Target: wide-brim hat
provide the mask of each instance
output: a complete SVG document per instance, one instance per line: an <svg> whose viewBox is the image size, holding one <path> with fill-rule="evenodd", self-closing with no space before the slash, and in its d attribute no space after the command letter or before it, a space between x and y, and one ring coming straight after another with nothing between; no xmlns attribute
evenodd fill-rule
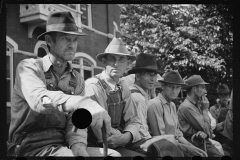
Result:
<svg viewBox="0 0 240 160"><path fill-rule="evenodd" d="M213 92L213 93L218 94L224 93L222 94L226 93L230 93L230 91L229 87L225 84L220 84L217 88L217 92Z"/></svg>
<svg viewBox="0 0 240 160"><path fill-rule="evenodd" d="M117 38L114 37L105 50L104 53L101 53L96 56L97 59L101 62L102 62L102 58L106 56L108 54L122 55L126 55L127 57L133 61L136 60L136 56L135 55L131 55L127 48L126 47L123 43L121 39Z"/></svg>
<svg viewBox="0 0 240 160"><path fill-rule="evenodd" d="M47 33L54 32L58 32L70 34L75 35L82 36L87 35L84 33L79 31L77 26L71 13L69 11L65 12L67 11L63 12L51 12L48 17L46 27L46 32L43 33L37 37L38 40L42 40L45 41L45 36Z"/></svg>
<svg viewBox="0 0 240 160"><path fill-rule="evenodd" d="M185 80L185 84L188 86L184 86L183 89L186 90L194 86L204 84L202 85L206 85L210 83L205 82L200 75L192 75L192 76Z"/></svg>
<svg viewBox="0 0 240 160"><path fill-rule="evenodd" d="M150 71L158 73L160 73L160 72L157 67L157 63L156 58L155 56L151 54L142 53L137 56L136 63L134 67L128 71L128 74L132 74L137 73L143 70Z"/></svg>
<svg viewBox="0 0 240 160"><path fill-rule="evenodd" d="M173 84L176 84L185 86L186 85L183 80L181 76L178 71L179 70L169 70L163 75L163 79L158 81L161 82Z"/></svg>

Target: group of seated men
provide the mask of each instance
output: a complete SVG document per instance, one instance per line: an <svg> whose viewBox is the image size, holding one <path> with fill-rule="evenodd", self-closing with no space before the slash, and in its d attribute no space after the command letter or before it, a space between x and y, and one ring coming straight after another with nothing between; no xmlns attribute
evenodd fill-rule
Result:
<svg viewBox="0 0 240 160"><path fill-rule="evenodd" d="M47 31L39 36L38 40L45 40L49 49L48 55L38 59L26 59L20 62L17 67L13 92L11 112L11 121L9 131L9 138L7 142L7 152L9 156L102 156L107 152L101 147L107 146L108 156L119 157L151 156L160 157L168 156L177 157L207 156L220 157L227 154L231 156L232 138L232 93L230 103L228 106L229 93L220 87L218 91L220 102L209 109L209 102L206 96L206 82L198 75L193 75L184 81L177 70L167 70L160 80L155 55L141 53L137 57L129 53L121 39L114 37L103 53L99 53L96 58L104 64L105 68L102 72L84 81L80 74L72 68L70 61L74 59L79 37L86 35L79 31L70 12L52 12L49 16L47 22ZM92 122L88 128L75 130L72 121L72 115L78 108L84 108L92 114ZM181 89L185 89L188 95L178 109L172 101L177 98ZM162 91L157 96L153 90L157 82L161 83ZM136 61L134 66L128 71L128 76L122 77L133 61ZM79 123L84 123L84 117L79 117ZM106 129L106 134L102 133L102 128ZM212 119L216 120L215 126Z"/></svg>

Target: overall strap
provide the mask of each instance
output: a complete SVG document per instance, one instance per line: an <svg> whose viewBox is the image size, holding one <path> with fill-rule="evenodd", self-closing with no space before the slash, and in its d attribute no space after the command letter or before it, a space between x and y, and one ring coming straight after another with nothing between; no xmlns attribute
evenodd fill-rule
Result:
<svg viewBox="0 0 240 160"><path fill-rule="evenodd" d="M71 73L71 77L69 82L69 86L73 87L74 89L75 90L77 86L77 78L72 74L74 73ZM46 79L52 79L52 74L50 70L46 71L48 72L44 72L45 78ZM42 69L43 69L43 62L42 58L38 58L37 60L36 58L37 63L39 64ZM75 70L71 71L74 72L74 71ZM73 91L72 94L74 93Z"/></svg>

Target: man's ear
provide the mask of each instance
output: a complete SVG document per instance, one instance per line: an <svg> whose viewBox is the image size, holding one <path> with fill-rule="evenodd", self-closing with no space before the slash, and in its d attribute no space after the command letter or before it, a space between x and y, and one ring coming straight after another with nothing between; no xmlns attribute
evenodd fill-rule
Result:
<svg viewBox="0 0 240 160"><path fill-rule="evenodd" d="M45 38L46 44L48 44L51 48L52 41L51 37L49 37L51 36L47 34L46 36L45 34Z"/></svg>

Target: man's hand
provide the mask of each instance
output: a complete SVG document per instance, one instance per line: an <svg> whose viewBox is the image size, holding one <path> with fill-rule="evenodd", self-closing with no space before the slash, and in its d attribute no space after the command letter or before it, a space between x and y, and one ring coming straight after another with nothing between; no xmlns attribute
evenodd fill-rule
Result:
<svg viewBox="0 0 240 160"><path fill-rule="evenodd" d="M119 146L125 146L129 141L130 139L131 141L131 136L132 136L130 132L127 132L123 134L114 134L107 138L108 147L111 148L115 148Z"/></svg>
<svg viewBox="0 0 240 160"><path fill-rule="evenodd" d="M205 132L199 131L196 133L196 137L198 138L202 138L203 139L207 138L207 134L203 133Z"/></svg>
<svg viewBox="0 0 240 160"><path fill-rule="evenodd" d="M207 98L204 96L202 96L201 101L201 107L202 111L208 111L209 106L209 102Z"/></svg>
<svg viewBox="0 0 240 160"><path fill-rule="evenodd" d="M84 108L88 110L91 113L92 117L92 121L91 126L96 129L101 129L103 125L104 122L105 125L106 133L109 134L111 129L111 119L106 110L97 103L98 102L92 101L90 104L85 107Z"/></svg>
<svg viewBox="0 0 240 160"><path fill-rule="evenodd" d="M74 156L79 156L88 157L89 155L86 149L86 145L79 143L75 144L71 147L71 149L72 151Z"/></svg>

